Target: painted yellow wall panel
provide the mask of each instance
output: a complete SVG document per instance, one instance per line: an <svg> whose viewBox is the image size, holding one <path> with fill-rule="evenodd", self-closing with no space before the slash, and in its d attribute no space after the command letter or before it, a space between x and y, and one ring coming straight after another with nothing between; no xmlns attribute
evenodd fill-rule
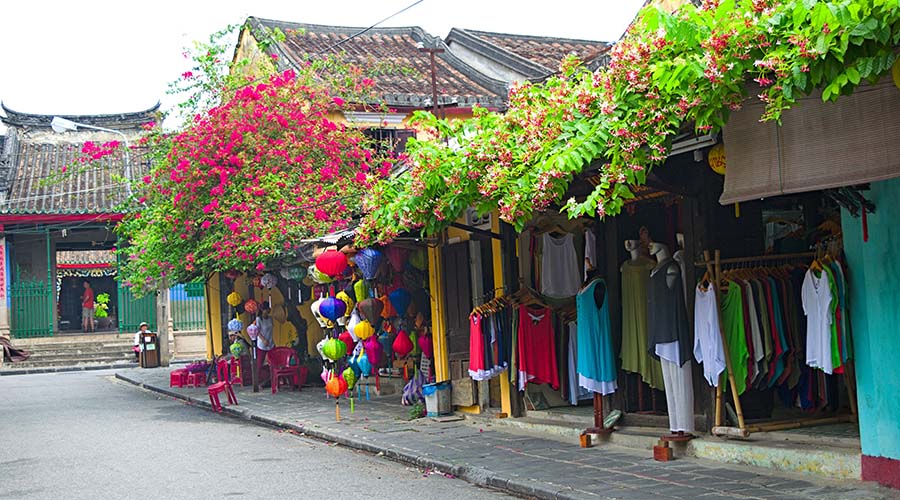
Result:
<svg viewBox="0 0 900 500"><path fill-rule="evenodd" d="M220 284L220 277L217 272L209 280L205 288L206 302L209 308L208 315L206 338L207 342L207 359L212 359L214 354L222 352L222 341L220 332L222 331L220 300L219 296Z"/></svg>
<svg viewBox="0 0 900 500"><path fill-rule="evenodd" d="M429 291L431 297L432 321L432 338L434 346L435 366L435 376L437 381L446 381L450 379L449 368L449 359L447 349L444 312L444 289L440 248L428 247L428 258Z"/></svg>

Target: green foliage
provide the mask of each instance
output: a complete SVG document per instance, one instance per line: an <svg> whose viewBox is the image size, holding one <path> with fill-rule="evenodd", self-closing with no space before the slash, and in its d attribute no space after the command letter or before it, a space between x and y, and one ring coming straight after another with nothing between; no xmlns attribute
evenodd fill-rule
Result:
<svg viewBox="0 0 900 500"><path fill-rule="evenodd" d="M108 317L109 305L110 297L108 293L101 293L96 296L95 303L95 310L94 314L95 318L104 318Z"/></svg>
<svg viewBox="0 0 900 500"><path fill-rule="evenodd" d="M563 61L560 74L540 83L513 87L506 114L479 112L470 123L456 123L422 117L423 125L440 133L444 143L411 142L409 171L374 187L359 235L360 243L387 241L403 231L437 232L461 215L469 205L484 213L499 207L501 218L520 229L535 213L562 201L569 217L616 215L632 195L631 186L644 184L648 171L666 161L674 135L691 128L701 133L718 132L732 111L739 110L750 92L766 104L761 120L776 121L801 98L820 90L824 102L852 93L862 82L875 82L890 70L896 59L895 47L900 41L900 5L894 0L707 0L701 9L689 3L673 14L652 6L645 8L624 38L611 49L609 66L590 72L573 59ZM589 167L597 170L592 178L595 188L585 199L561 199L573 177Z"/></svg>

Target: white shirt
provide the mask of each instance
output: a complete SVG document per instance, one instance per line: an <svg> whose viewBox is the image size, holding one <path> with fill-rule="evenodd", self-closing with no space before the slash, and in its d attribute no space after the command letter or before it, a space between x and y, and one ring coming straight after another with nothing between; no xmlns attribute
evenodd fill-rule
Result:
<svg viewBox="0 0 900 500"><path fill-rule="evenodd" d="M725 369L726 365L725 361L724 348L719 330L719 312L716 306L715 292L711 285L705 292L698 286L695 291L694 332L694 347L693 351L695 359L703 365L704 377L711 386L717 387L721 374Z"/></svg>
<svg viewBox="0 0 900 500"><path fill-rule="evenodd" d="M598 266L596 248L596 236L591 228L586 229L584 234L585 238L585 242L584 257L585 261L584 270L584 280L587 281L590 267L597 268Z"/></svg>
<svg viewBox="0 0 900 500"><path fill-rule="evenodd" d="M807 340L806 357L808 366L821 369L827 374L832 374L833 370L832 356L831 331L832 318L830 306L833 299L829 285L828 273L821 271L821 277L816 277L813 271L808 270L805 276L801 292L803 309L807 319Z"/></svg>
<svg viewBox="0 0 900 500"><path fill-rule="evenodd" d="M573 236L570 232L561 238L557 239L546 233L543 238L541 278L542 294L554 298L567 298L575 296L578 292L582 281L579 271Z"/></svg>

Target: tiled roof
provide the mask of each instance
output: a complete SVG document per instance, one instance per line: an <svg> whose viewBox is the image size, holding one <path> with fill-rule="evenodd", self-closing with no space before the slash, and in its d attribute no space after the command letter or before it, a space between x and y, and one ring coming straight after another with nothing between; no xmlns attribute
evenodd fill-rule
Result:
<svg viewBox="0 0 900 500"><path fill-rule="evenodd" d="M84 141L102 142L122 139L116 134L81 128L76 132L54 133L49 129L53 115L42 115L17 112L3 106L7 116L2 121L9 126L4 147L0 152L0 196L0 214L114 214L119 204L125 200L126 192L121 181L125 174L125 156L123 152L108 156L97 162L77 167L73 166L80 156ZM78 123L121 131L132 140L136 139L140 126L157 118L158 105L142 112L104 115L63 116ZM130 153L132 178L138 178L150 170L144 150L134 149ZM68 175L60 176L63 167L70 169Z"/></svg>
<svg viewBox="0 0 900 500"><path fill-rule="evenodd" d="M558 71L561 60L569 54L574 54L586 61L593 61L607 52L610 46L608 42L575 39L498 33L465 29L453 28L447 38L448 43L458 43L493 60L511 67L529 78L542 78Z"/></svg>
<svg viewBox="0 0 900 500"><path fill-rule="evenodd" d="M375 78L376 88L389 106L406 107L425 107L430 102L432 94L430 55L417 49L417 44L445 49L444 53L436 54L436 71L438 102L456 102L459 107L469 107L475 104L492 107L503 106L507 92L506 83L486 76L477 71L447 50L447 46L418 27L374 28L335 47L339 42L358 33L362 28L328 26L285 22L250 17L249 23L258 35L264 29L278 28L287 35L284 41L269 46L268 50L295 65L325 53L331 54L344 52L347 62L363 66L378 64L379 75Z"/></svg>

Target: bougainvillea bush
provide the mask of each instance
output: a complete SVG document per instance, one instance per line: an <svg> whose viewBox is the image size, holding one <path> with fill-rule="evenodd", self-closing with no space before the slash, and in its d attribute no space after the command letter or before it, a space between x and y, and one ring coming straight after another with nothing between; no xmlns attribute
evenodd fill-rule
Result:
<svg viewBox="0 0 900 500"><path fill-rule="evenodd" d="M415 142L410 145L410 171L375 186L359 236L360 242L386 241L402 231L415 230L433 233L447 226L472 205L482 212L499 209L500 217L520 229L534 213L558 202L571 217L616 215L632 195L631 186L645 183L647 172L665 161L675 134L691 128L703 133L720 131L730 112L741 108L747 95L767 103L762 120L776 120L801 97L819 90L826 101L851 93L864 81L876 81L891 70L900 38L900 4L891 0L708 0L699 8L689 3L672 14L651 5L643 10L626 35L610 50L610 64L592 73L571 58L562 63L560 73L539 84L526 83L512 88L507 114L481 112L469 123L449 123L427 118L424 125L443 133L444 144ZM586 199L561 199L573 177L592 164L597 167L598 184Z"/></svg>
<svg viewBox="0 0 900 500"><path fill-rule="evenodd" d="M131 286L153 289L161 278L182 282L197 276L227 269L263 269L267 263L296 247L302 239L347 227L363 193L390 170L393 159L377 156L362 132L335 120L335 115L347 105L322 79L315 68L295 73L292 69L272 76L267 81L239 88L231 99L199 116L187 130L163 139L165 155L157 158L150 174L142 178L137 208L117 227L120 234L129 241L122 275ZM372 84L367 80L352 90L363 90Z"/></svg>

